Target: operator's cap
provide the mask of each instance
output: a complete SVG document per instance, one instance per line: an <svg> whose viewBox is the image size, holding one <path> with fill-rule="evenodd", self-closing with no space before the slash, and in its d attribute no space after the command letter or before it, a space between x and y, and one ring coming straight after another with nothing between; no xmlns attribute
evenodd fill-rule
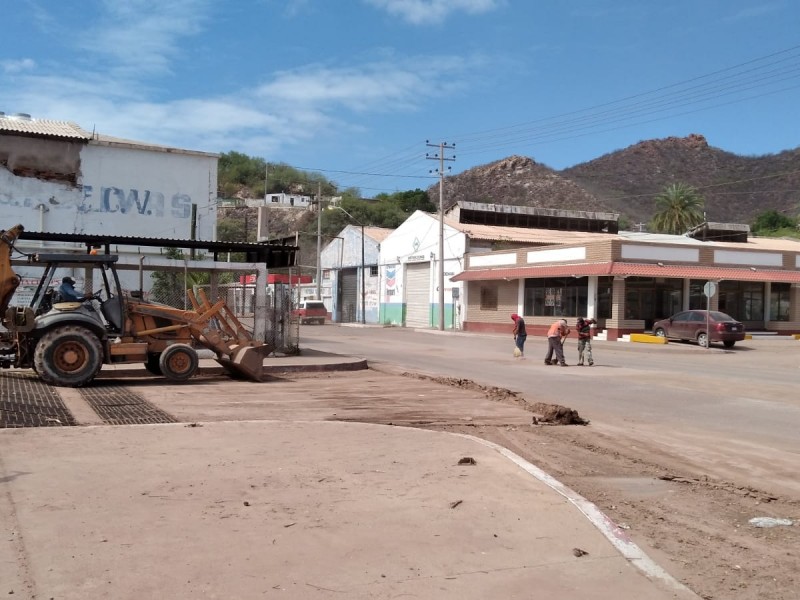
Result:
<svg viewBox="0 0 800 600"><path fill-rule="evenodd" d="M75 284L75 280L72 278L68 276L62 278L62 282L74 285Z"/></svg>

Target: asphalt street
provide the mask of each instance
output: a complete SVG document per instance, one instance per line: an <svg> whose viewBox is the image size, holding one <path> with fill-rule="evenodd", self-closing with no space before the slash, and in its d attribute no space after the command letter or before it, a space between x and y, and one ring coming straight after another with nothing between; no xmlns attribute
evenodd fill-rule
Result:
<svg viewBox="0 0 800 600"><path fill-rule="evenodd" d="M744 474L750 483L800 496L800 483L796 478L796 466L800 461L800 398L797 387L800 364L800 341L788 337L746 340L730 350L714 346L710 349L678 342L663 345L594 341L595 367L574 367L577 358L576 341L568 339L564 346L569 368L543 365L547 341L540 337L528 337L525 360L514 360L510 321L508 336L352 326L304 326L301 330L301 348L364 356L372 363L387 363L418 372L473 380L480 384L506 387L524 394L527 400L561 404L574 408L594 425L618 434L622 443L648 442L682 457L720 477L740 480Z"/></svg>

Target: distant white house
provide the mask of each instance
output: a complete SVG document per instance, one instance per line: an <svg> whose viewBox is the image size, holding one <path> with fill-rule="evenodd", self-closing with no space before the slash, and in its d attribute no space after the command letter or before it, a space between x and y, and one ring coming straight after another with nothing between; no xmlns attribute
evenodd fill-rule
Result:
<svg viewBox="0 0 800 600"><path fill-rule="evenodd" d="M286 208L307 208L311 206L313 202L313 197L295 194L276 193L266 195L266 198L250 199L245 199L245 205L249 207L255 207L268 206Z"/></svg>

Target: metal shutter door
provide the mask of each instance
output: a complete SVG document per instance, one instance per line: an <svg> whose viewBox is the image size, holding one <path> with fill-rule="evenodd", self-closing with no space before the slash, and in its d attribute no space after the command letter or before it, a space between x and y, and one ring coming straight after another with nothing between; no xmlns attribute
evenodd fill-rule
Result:
<svg viewBox="0 0 800 600"><path fill-rule="evenodd" d="M430 327L430 263L418 263L416 264L407 264L405 281L406 303L406 327L416 327L425 328Z"/></svg>
<svg viewBox="0 0 800 600"><path fill-rule="evenodd" d="M347 269L341 271L341 302L340 306L341 316L341 322L346 323L353 323L358 321L358 278L356 269Z"/></svg>

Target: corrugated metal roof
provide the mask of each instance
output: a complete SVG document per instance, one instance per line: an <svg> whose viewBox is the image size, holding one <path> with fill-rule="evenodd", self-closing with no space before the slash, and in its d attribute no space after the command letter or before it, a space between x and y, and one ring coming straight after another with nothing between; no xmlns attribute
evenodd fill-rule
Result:
<svg viewBox="0 0 800 600"><path fill-rule="evenodd" d="M616 234L594 233L575 231L566 231L499 226L468 224L460 223L446 217L444 222L449 226L465 234L471 239L493 241L504 241L539 244L570 244L605 240L618 238Z"/></svg>
<svg viewBox="0 0 800 600"><path fill-rule="evenodd" d="M202 151L191 150L158 144L127 139L96 133L91 140L91 145L111 146L170 153L200 156L205 156L215 158L220 154Z"/></svg>
<svg viewBox="0 0 800 600"><path fill-rule="evenodd" d="M70 122L45 119L36 119L4 116L0 118L0 131L15 133L31 136L51 137L83 140L87 141L93 137L91 133L84 130L76 124Z"/></svg>
<svg viewBox="0 0 800 600"><path fill-rule="evenodd" d="M596 263L566 264L559 265L489 269L465 271L451 278L452 281L473 281L528 278L583 276L593 275L657 277L687 279L748 281L800 283L800 271L761 269L709 267L684 265L666 265L614 262Z"/></svg>

